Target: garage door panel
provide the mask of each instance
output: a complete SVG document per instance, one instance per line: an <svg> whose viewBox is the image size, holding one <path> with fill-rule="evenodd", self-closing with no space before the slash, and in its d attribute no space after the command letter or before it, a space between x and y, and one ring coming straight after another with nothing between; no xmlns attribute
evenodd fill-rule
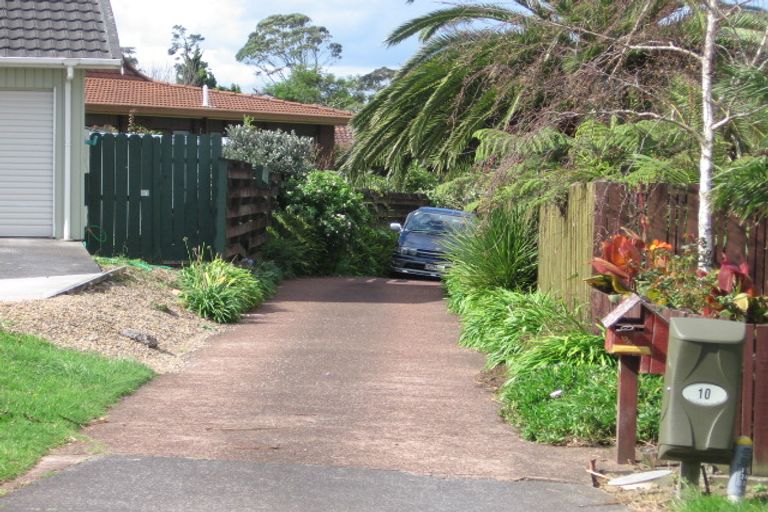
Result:
<svg viewBox="0 0 768 512"><path fill-rule="evenodd" d="M53 151L54 105L52 91L0 91L0 236L48 237L53 235Z"/></svg>

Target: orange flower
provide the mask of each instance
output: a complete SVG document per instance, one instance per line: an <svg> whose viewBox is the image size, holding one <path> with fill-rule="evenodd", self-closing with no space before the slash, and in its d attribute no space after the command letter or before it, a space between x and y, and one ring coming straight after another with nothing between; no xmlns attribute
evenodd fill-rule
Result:
<svg viewBox="0 0 768 512"><path fill-rule="evenodd" d="M655 239L650 245L649 247L649 251L661 250L672 251L672 247L670 243L660 241Z"/></svg>

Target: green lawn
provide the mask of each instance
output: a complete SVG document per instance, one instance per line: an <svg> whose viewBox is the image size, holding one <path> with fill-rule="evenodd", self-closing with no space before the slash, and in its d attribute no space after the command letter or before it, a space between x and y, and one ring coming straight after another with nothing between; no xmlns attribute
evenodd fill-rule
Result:
<svg viewBox="0 0 768 512"><path fill-rule="evenodd" d="M760 495L737 504L729 502L727 498L723 496L713 495L698 495L685 500L678 501L671 507L674 512L762 512L768 510L768 496L763 493L757 493Z"/></svg>
<svg viewBox="0 0 768 512"><path fill-rule="evenodd" d="M131 393L154 375L152 370L138 363L124 360L112 360L93 354L61 349L43 340L30 336L11 334L0 331L0 482L18 475L30 467L52 447L65 443L82 425L106 412L107 407L121 397Z"/></svg>

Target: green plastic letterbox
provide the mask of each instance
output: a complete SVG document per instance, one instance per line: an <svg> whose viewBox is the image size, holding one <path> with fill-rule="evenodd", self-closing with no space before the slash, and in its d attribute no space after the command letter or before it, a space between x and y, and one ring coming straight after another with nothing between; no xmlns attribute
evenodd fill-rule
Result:
<svg viewBox="0 0 768 512"><path fill-rule="evenodd" d="M659 440L659 458L666 459L719 463L729 463L733 449L735 420L739 401L742 370L742 353L746 330L745 323L699 318L672 318L670 322L669 339Z"/></svg>

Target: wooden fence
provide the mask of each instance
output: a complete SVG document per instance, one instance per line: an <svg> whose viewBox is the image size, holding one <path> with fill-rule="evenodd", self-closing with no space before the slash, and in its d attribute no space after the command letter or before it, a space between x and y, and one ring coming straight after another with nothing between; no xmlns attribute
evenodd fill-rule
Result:
<svg viewBox="0 0 768 512"><path fill-rule="evenodd" d="M398 222L402 223L410 212L420 207L429 205L429 201L425 194L386 192L388 193L382 193L364 189L363 194L366 202L375 218L382 224L388 224L392 222Z"/></svg>
<svg viewBox="0 0 768 512"><path fill-rule="evenodd" d="M91 137L90 168L86 180L86 196L88 217L85 239L89 253L105 256L123 255L156 263L177 263L188 259L190 250L205 244L226 257L251 255L262 241L270 210L270 192L263 169L253 170L244 164L223 159L221 134L195 136L179 135L149 136L118 134L95 134Z"/></svg>
<svg viewBox="0 0 768 512"><path fill-rule="evenodd" d="M682 187L659 185L631 188L605 181L571 186L566 204L562 206L549 205L542 208L540 218L539 289L556 294L573 305L591 304L590 288L582 282L592 274L590 263L592 256L599 255L601 242L625 227L644 233L648 240L657 239L668 242L679 251L684 244L697 239L698 192L696 186ZM713 219L715 238L715 264L719 266L723 253L734 263L747 262L758 293L768 293L768 221L743 223L726 212L716 212ZM594 317L600 317L604 311L596 310Z"/></svg>
<svg viewBox="0 0 768 512"><path fill-rule="evenodd" d="M593 273L590 264L591 257L600 254L600 243L624 227L645 233L646 240L657 239L669 242L678 252L681 246L697 239L698 192L696 186L680 187L661 185L632 188L605 182L572 186L566 205L542 207L540 218L540 245L539 288L559 296L571 304L585 306L584 313L594 319L602 318L615 306L602 294L589 287L582 281ZM742 390L742 405L737 427L738 434L751 436L754 441L753 474L768 475L768 325L751 327L746 341ZM719 264L724 253L733 262L747 261L758 293L768 293L768 225L767 221L743 223L726 212L716 212L713 218L716 248L715 265Z"/></svg>

